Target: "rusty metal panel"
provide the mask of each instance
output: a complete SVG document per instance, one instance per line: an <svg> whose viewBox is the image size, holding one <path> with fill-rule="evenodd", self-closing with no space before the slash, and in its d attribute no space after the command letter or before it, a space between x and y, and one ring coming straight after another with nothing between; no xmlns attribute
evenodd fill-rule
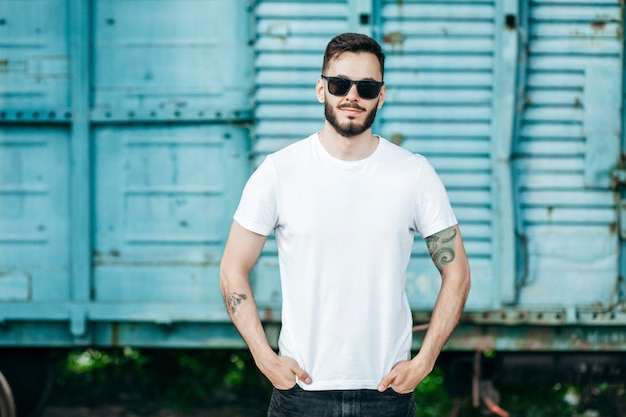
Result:
<svg viewBox="0 0 626 417"><path fill-rule="evenodd" d="M358 12L353 0L296 1L288 2L268 0L256 1L255 13L256 19L256 33L254 69L255 73L255 116L253 158L253 165L258 165L266 155L307 136L321 128L323 123L323 109L316 100L315 84L321 72L323 54L327 43L335 35L349 31L363 31L364 27L356 28L354 19ZM279 308L281 303L280 285L276 247L271 235L253 272L252 283L256 301L260 308Z"/></svg>
<svg viewBox="0 0 626 417"><path fill-rule="evenodd" d="M519 15L516 1L326 0L322 1L170 0L34 0L0 2L0 213L0 342L12 346L130 345L164 347L243 347L242 341L228 320L217 284L219 258L242 187L249 174L250 139L247 123L253 104L256 118L252 154L255 160L322 127L323 112L313 93L327 40L343 31L366 32L382 42L388 55L386 78L390 95L375 127L384 137L429 157L444 179L461 223L473 271L474 286L463 323L447 347L452 350L496 349L501 350L624 350L624 314L613 306L624 299L624 281L618 281L619 234L616 194L609 186L615 150L613 131L619 126L622 71L621 10L616 1L521 1ZM280 289L275 243L270 238L251 280L269 338L275 344L279 323ZM426 321L439 279L419 238L409 272L408 288L416 322ZM506 193L511 102L516 89L523 92L514 146L514 170L517 229L521 238L519 262L507 255ZM499 306L510 296L508 267L518 266L519 303L516 309ZM511 87L511 65L517 66L517 55L511 45L519 34L526 42L520 50L520 85ZM91 220L77 228L70 212L89 211ZM73 258L88 253L77 261L87 270L72 277ZM85 237L89 243L77 248L75 236ZM81 75L70 84L69 72Z"/></svg>
<svg viewBox="0 0 626 417"><path fill-rule="evenodd" d="M462 231L472 270L473 287L466 307L471 310L487 309L514 301L514 272L512 224L512 190L508 165L510 144L514 113L514 81L517 64L517 34L515 26L518 6L516 1L497 1L465 2L447 1L431 2L418 0L398 2L389 0L381 2L380 37L387 55L386 72L387 98L379 114L379 131L390 140L429 159L446 185ZM407 288L412 308L416 310L429 310L434 303L440 284L439 274L434 268L422 239L417 236L409 271Z"/></svg>
<svg viewBox="0 0 626 417"><path fill-rule="evenodd" d="M91 331L97 323L123 322L228 321L217 283L219 258L242 187L250 172L249 153L249 126L253 85L251 4L248 0L146 1L33 0L0 2L0 343L16 345L76 345L94 343ZM148 330L132 343L156 346L165 343Z"/></svg>
<svg viewBox="0 0 626 417"><path fill-rule="evenodd" d="M387 100L374 127L375 131L412 151L425 154L439 171L448 188L463 228L474 273L476 290L469 303L473 308L492 307L512 300L514 273L512 225L492 224L496 208L512 223L512 195L506 178L497 179L504 185L499 189L494 186L495 171L494 164L498 120L512 120L513 107L504 103L497 94L506 97L513 87L496 89L516 68L516 49L504 43L504 13L516 8L517 2L476 2L374 1L370 10L359 10L355 1L297 2L260 1L256 6L257 26L256 60L255 154L258 161L271 152L320 129L324 112L315 98L314 84L319 76L323 51L328 40L336 34L354 29L354 21L369 22L356 31L371 34L383 44L387 55L386 68ZM429 309L435 299L439 285L439 278L422 241L418 237L409 269L407 290L413 309ZM274 246L270 239L255 273L261 305L276 306L280 299ZM502 261L503 269L499 269L492 256ZM509 56L497 53L498 48L508 52ZM504 62L509 66L505 75Z"/></svg>
<svg viewBox="0 0 626 417"><path fill-rule="evenodd" d="M0 301L49 301L67 299L69 290L69 237L68 200L69 132L62 128L4 127L0 139Z"/></svg>
<svg viewBox="0 0 626 417"><path fill-rule="evenodd" d="M619 255L616 198L611 187L611 175L619 160L622 89L622 12L619 3L605 0L596 2L558 3L547 1L534 1L524 9L528 19L523 23L528 34L522 60L521 113L514 151L514 166L517 208L517 230L522 239L520 243L519 301L522 306L568 306L574 308L585 306L609 308L620 301L618 263Z"/></svg>
<svg viewBox="0 0 626 417"><path fill-rule="evenodd" d="M107 111L116 118L127 117L129 111L156 115L167 114L176 119L175 112L203 114L202 118L211 114L226 115L248 111L251 107L253 73L252 68L251 23L249 10L251 2L247 0L225 1L214 0L154 1L133 1L99 0L94 3L93 20L94 41L93 60L93 109L97 118L107 120Z"/></svg>
<svg viewBox="0 0 626 417"><path fill-rule="evenodd" d="M335 35L349 30L352 13L349 1L343 0L312 2L306 1L288 2L263 0L257 2L255 13L257 21L256 29L255 58L255 154L258 160L266 155L312 133L321 128L323 119L323 110L315 98L315 85L321 71L323 53L328 41Z"/></svg>
<svg viewBox="0 0 626 417"><path fill-rule="evenodd" d="M201 126L115 127L100 127L95 132L95 183L96 207L94 291L97 301L203 301L222 306L221 296L217 285L219 262L236 205L249 171L248 148L249 144L247 128L224 125L205 125Z"/></svg>
<svg viewBox="0 0 626 417"><path fill-rule="evenodd" d="M24 1L0 1L0 109L22 109L67 108L69 104L68 87L69 60L68 53L66 0Z"/></svg>
<svg viewBox="0 0 626 417"><path fill-rule="evenodd" d="M485 351L492 350L500 352L511 351L534 351L538 352L547 351L566 352L570 351L623 352L626 348L626 334L620 326L526 326L522 325L512 326L478 326L461 324L455 331L445 349L452 351ZM423 334L414 338L414 348L418 348L421 344Z"/></svg>

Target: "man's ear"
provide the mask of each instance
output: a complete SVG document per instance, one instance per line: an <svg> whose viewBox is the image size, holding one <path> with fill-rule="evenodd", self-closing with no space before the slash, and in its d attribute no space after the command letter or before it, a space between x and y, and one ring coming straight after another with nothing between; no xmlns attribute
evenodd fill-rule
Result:
<svg viewBox="0 0 626 417"><path fill-rule="evenodd" d="M323 79L319 78L316 84L316 93L318 102L323 103L324 103L325 99L324 92L325 94Z"/></svg>
<svg viewBox="0 0 626 417"><path fill-rule="evenodd" d="M379 110L382 106L385 99L386 93L386 84L382 84L384 85L382 86L379 94L379 98L377 106L377 110Z"/></svg>

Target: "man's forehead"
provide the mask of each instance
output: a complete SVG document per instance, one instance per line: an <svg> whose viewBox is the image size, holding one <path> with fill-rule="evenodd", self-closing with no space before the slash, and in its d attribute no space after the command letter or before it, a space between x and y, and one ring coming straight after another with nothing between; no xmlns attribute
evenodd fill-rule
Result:
<svg viewBox="0 0 626 417"><path fill-rule="evenodd" d="M333 75L348 75L357 76L361 79L369 78L380 79L382 75L380 68L380 64L376 56L369 52L343 52L332 57L328 62L328 72L333 72ZM344 72L341 74L338 72Z"/></svg>

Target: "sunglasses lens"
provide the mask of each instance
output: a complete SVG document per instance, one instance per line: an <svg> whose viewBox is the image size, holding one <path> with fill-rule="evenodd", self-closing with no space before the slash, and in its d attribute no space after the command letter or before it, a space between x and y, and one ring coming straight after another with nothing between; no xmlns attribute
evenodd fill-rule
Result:
<svg viewBox="0 0 626 417"><path fill-rule="evenodd" d="M330 93L336 96L345 96L351 88L353 83L355 83L357 87L357 92L361 98L370 100L378 97L381 88L383 84L382 82L362 80L358 81L351 81L351 80L339 77L327 77L322 75L323 78L327 80L328 84L328 89Z"/></svg>
<svg viewBox="0 0 626 417"><path fill-rule="evenodd" d="M330 78L329 76L328 80L329 92L334 95L341 96L345 95L348 91L351 86L351 82L349 80L341 78Z"/></svg>
<svg viewBox="0 0 626 417"><path fill-rule="evenodd" d="M357 91L359 95L364 99L372 99L377 97L379 93L380 89L380 85L378 82L366 81L359 81L357 84Z"/></svg>

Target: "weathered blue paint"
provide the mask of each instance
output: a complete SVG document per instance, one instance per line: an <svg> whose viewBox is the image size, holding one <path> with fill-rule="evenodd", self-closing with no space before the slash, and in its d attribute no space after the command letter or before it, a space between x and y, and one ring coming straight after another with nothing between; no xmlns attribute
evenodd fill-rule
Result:
<svg viewBox="0 0 626 417"><path fill-rule="evenodd" d="M585 187L610 188L612 184L612 173L617 167L620 158L621 124L621 104L623 97L621 90L615 87L615 80L621 79L622 67L617 60L616 65L593 66L586 68L584 91L584 98L585 110L583 120L583 127L585 135L584 183Z"/></svg>
<svg viewBox="0 0 626 417"><path fill-rule="evenodd" d="M94 135L96 152L100 156L95 165L96 184L102 191L97 197L95 222L97 239L94 248L94 301L143 302L159 301L180 302L204 302L221 307L223 303L218 287L219 262L234 210L249 172L248 143L248 131L244 128L225 125L183 125L179 126L115 126L97 128Z"/></svg>
<svg viewBox="0 0 626 417"><path fill-rule="evenodd" d="M625 150L623 94L624 61L620 5L613 0L590 2L519 1L431 2L414 0L236 1L162 1L157 8L150 2L54 0L32 9L19 2L0 3L0 162L0 346L66 346L245 347L229 321L218 288L219 261L232 216L247 176L265 155L322 128L323 110L313 95L325 45L337 32L354 31L371 34L386 48L388 99L376 120L375 131L406 148L426 155L443 177L460 220L475 280L466 315L447 348L455 350L626 350L623 307L625 298L624 189L610 187L624 175L618 155ZM275 242L270 238L254 271L251 281L270 342L277 343L281 298ZM427 322L440 279L419 236L413 251L407 288L417 324ZM422 343L418 332L413 345Z"/></svg>
<svg viewBox="0 0 626 417"><path fill-rule="evenodd" d="M91 216L92 210L91 153L91 142L89 121L90 81L89 77L90 71L89 23L90 15L90 0L71 0L68 5L69 9L69 20L68 25L70 53L70 99L72 118L70 129L70 187L69 191L70 211L70 254L71 276L70 299L78 301L90 300L91 278ZM72 327L72 334L79 335L84 326Z"/></svg>
<svg viewBox="0 0 626 417"><path fill-rule="evenodd" d="M249 113L251 109L252 79L252 17L250 0L222 1L206 1L180 0L155 3L136 1L99 0L94 3L92 16L93 40L93 85L92 107L94 116L103 122L126 118L130 115L149 119L169 117L172 121L188 118L204 121L210 117L226 123L231 115L241 120L240 113Z"/></svg>
<svg viewBox="0 0 626 417"><path fill-rule="evenodd" d="M451 2L437 3L384 1L381 8L382 40L387 55L386 68L387 100L379 113L382 135L408 149L426 156L437 170L446 186L459 220L474 277L473 287L468 302L468 309L495 308L510 302L514 294L512 274L514 266L513 235L509 224L512 220L512 198L509 162L510 132L514 118L514 96L510 86L515 81L517 34L505 28L505 15L516 3L488 2L459 4ZM417 236L409 269L407 287L411 306L418 310L429 310L435 302L440 283L440 276L434 267L421 237Z"/></svg>
<svg viewBox="0 0 626 417"><path fill-rule="evenodd" d="M621 159L615 174L620 177L620 181L614 182L615 192L618 207L620 248L619 267L619 274L618 295L620 300L626 300L626 71L622 70L621 78L622 86L622 96L621 119L621 142L620 155ZM622 68L626 68L626 43L622 41Z"/></svg>
<svg viewBox="0 0 626 417"><path fill-rule="evenodd" d="M524 307L571 306L613 306L623 300L617 292L619 245L616 231L617 213L613 190L609 187L611 173L618 160L617 138L620 134L621 100L615 92L622 77L622 41L619 26L621 11L616 2L602 1L591 4L539 2L524 3L526 18L523 61L524 82L520 96L520 112L514 150L514 171L517 230L520 237L519 290L519 304ZM607 77L613 78L613 88L609 87Z"/></svg>
<svg viewBox="0 0 626 417"><path fill-rule="evenodd" d="M362 33L372 36L373 34L373 13L376 2L371 0L348 0L348 7L350 11L348 16L349 24L349 30L353 32Z"/></svg>
<svg viewBox="0 0 626 417"><path fill-rule="evenodd" d="M27 329L2 334L0 344L30 345L32 339L47 341L46 337L30 337L28 331L46 335L45 328L59 321L66 332L64 345L90 343L90 327L101 320L128 322L228 321L216 283L219 260L234 208L249 172L249 125L252 115L252 3L248 1L190 2L161 2L158 8L144 2L67 0L47 2L34 10L14 1L0 6L2 15L0 61L9 71L1 71L0 120L3 124L0 139L0 317L1 329ZM205 313L203 303L222 313ZM180 308L190 302L193 309Z"/></svg>
<svg viewBox="0 0 626 417"><path fill-rule="evenodd" d="M493 245L497 250L493 260L493 270L494 284L499 287L498 300L493 300L492 305L511 305L516 301L515 282L515 249L513 188L511 166L511 153L515 122L517 98L516 81L519 51L519 40L518 15L519 5L517 0L496 1L494 59L496 63L494 69L494 94L492 110L493 123L491 160L493 165L492 186L492 210L494 217L492 237Z"/></svg>

